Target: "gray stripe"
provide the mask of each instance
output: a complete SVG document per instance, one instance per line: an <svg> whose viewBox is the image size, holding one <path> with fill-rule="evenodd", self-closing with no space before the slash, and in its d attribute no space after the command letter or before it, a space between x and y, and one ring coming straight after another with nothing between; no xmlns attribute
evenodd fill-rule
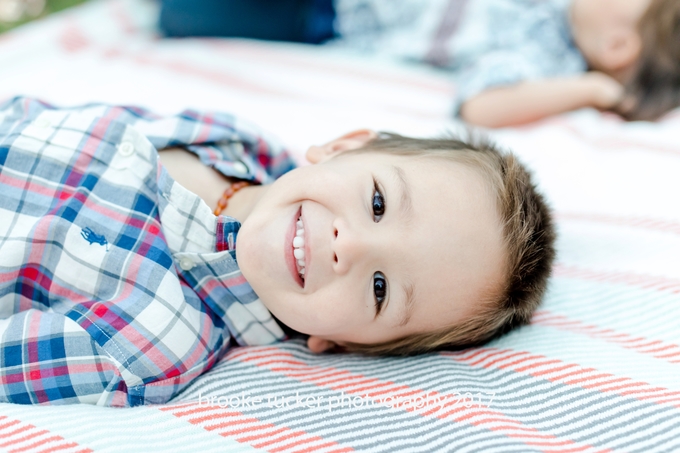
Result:
<svg viewBox="0 0 680 453"><path fill-rule="evenodd" d="M439 355L421 356L408 361L389 359L358 360L358 355L318 356L310 354L300 340L282 344L279 348L311 367L315 366L313 362L359 374L354 368L369 368L378 380L444 393L464 389L476 392L495 388L499 390L491 407L543 433L557 435L556 444L565 439L594 446L615 448L614 443L642 441L640 432L647 432L662 421L679 415L676 408L609 393L552 382L507 370L474 368ZM404 426L409 426L407 440L399 441L400 446L413 450L455 447L457 451L464 448L473 448L484 440L503 439L499 445L511 446L514 442L529 447L501 433L489 431L486 426L472 427L466 424L436 419L401 410L396 411L375 407L337 408L329 416L327 408L260 408L247 409L248 415L256 416L262 421L297 429L358 448L374 451L390 451L383 438L400 439ZM197 398L199 392L226 395L243 392L259 397L304 395L323 396L325 401L339 392L264 369L253 363L225 360L208 376L193 384L180 398L185 401ZM606 434L619 429L629 428L651 418L655 419L623 433ZM474 373L459 372L466 367L471 371L483 371L484 379L475 379ZM427 380L427 374L437 376L437 383ZM355 427L360 421L361 429Z"/></svg>
<svg viewBox="0 0 680 453"><path fill-rule="evenodd" d="M466 4L468 0L450 0L443 15L439 26L434 36L430 49L424 58L424 61L430 64L441 67L446 66L449 62L451 53L448 49L448 42L457 31L460 25Z"/></svg>

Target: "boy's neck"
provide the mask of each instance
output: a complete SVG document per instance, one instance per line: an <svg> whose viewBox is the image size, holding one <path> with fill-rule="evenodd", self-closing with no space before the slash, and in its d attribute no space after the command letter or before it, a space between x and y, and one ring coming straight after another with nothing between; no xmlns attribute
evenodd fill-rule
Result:
<svg viewBox="0 0 680 453"><path fill-rule="evenodd" d="M256 205L262 197L269 189L271 185L251 185L243 188L237 191L230 199L226 209L221 213L234 218L242 223L246 220Z"/></svg>

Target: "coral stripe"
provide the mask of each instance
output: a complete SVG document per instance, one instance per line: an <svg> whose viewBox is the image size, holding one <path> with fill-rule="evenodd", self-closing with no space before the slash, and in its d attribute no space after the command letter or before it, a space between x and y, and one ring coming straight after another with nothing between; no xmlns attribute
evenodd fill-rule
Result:
<svg viewBox="0 0 680 453"><path fill-rule="evenodd" d="M473 407L454 407L443 413L439 411L434 416L440 419L455 422L465 421L470 424L503 434L508 437L520 439L528 445L537 445L536 443L529 441L527 435L535 436L546 439L544 445L548 446L563 445L571 445L576 451L592 449L592 446L579 444L569 439L560 439L553 435L541 433L535 428L522 426L521 421L511 418L500 412L480 404L476 404L480 411L478 411ZM347 389L348 386L341 381L334 380L332 385L320 385L316 379L307 379L296 371L295 376L291 376L284 372L286 376L334 390L341 388L346 389L344 394L362 396L363 392ZM239 355L238 360L267 368L274 372L274 367L269 367L261 364L273 364L271 358L257 353L251 357L247 355ZM407 386L391 383L402 393L393 395L395 398L426 393L422 390L410 388ZM342 374L346 375L345 382L365 382L366 377L342 370ZM476 359L479 363L491 355L498 355L506 352L493 349L487 349L483 359ZM403 405L398 408L420 415L424 414L411 405ZM506 421L506 426L511 426L511 432L497 427L498 420ZM479 354L470 354L469 350L459 351L462 357L474 358ZM317 371L319 367L310 366L301 361L296 361L300 368L305 367ZM437 398L446 397L451 395L440 395L435 392L426 392L428 396L433 396ZM458 402L449 401L442 406L449 408ZM483 418L479 417L481 411L492 416ZM289 353L288 363L295 360ZM364 396L375 397L375 393L372 392ZM276 356L280 356L282 351L277 351ZM233 360L228 353L226 359Z"/></svg>
<svg viewBox="0 0 680 453"><path fill-rule="evenodd" d="M553 327L563 330L585 335L619 345L624 348L675 364L680 363L680 359L673 359L680 354L680 345L672 343L667 343L657 339L649 339L642 337L633 337L629 334L620 332L614 332L613 330L592 325L576 320L572 320L563 315L557 314L544 309L536 312L532 320L532 324ZM646 349L657 345L661 346L653 349Z"/></svg>
<svg viewBox="0 0 680 453"><path fill-rule="evenodd" d="M661 390L670 395L680 395L680 392L670 391L669 389L658 387L651 387L648 383L642 382L638 382L626 377L619 377L590 368L583 368L576 364L571 364L560 362L560 366L555 368L555 370L563 369L565 365L581 368L580 370L558 376L550 376L543 370L540 375L536 375L530 372L526 374L536 377L540 377L545 380L566 385L576 385L585 389L596 390L602 393L614 393L623 396L632 396L641 401L646 400L650 400L656 404L668 404L667 400L662 398L658 395L635 396L639 391L632 391L622 390L632 387L643 387L643 391L648 393ZM457 356L457 352L442 352L441 354L459 362L467 363L465 360ZM538 361L544 361L546 357L536 354L532 354L526 353L530 359ZM516 368L509 364L505 364L492 367L500 369L509 369L516 372ZM565 376L570 376L575 374L581 375L581 378L565 380ZM627 384L613 387L602 387L618 382ZM488 350L498 350L495 348L482 348ZM680 408L680 404L673 404L674 407ZM509 349L505 349L509 353L514 350ZM602 382L600 380L606 378L609 380ZM483 368L493 368L486 366L482 365Z"/></svg>
<svg viewBox="0 0 680 453"><path fill-rule="evenodd" d="M676 294L680 294L680 280L650 275L625 272L612 272L598 271L560 264L554 267L553 272L555 276L560 277L595 281L609 283L619 283L631 286L635 286L647 289L653 289L659 291L667 291Z"/></svg>
<svg viewBox="0 0 680 453"><path fill-rule="evenodd" d="M26 442L46 434L50 434L49 430L39 429L34 425L1 415L0 420L7 421L0 426L0 438L7 439L5 442L0 443L0 447L5 448L20 443ZM12 452L35 451L37 447L43 446L48 443L54 443L39 451L46 453L65 449L78 447L78 444L74 442L66 442L64 438L58 435L52 435L49 437L38 440L28 445L8 450ZM93 451L87 448L79 450L79 453L85 453ZM23 436L16 436L23 434Z"/></svg>
<svg viewBox="0 0 680 453"><path fill-rule="evenodd" d="M668 220L637 216L619 216L590 213L566 212L556 213L556 218L561 221L583 221L621 226L632 227L680 235L680 222L677 222Z"/></svg>

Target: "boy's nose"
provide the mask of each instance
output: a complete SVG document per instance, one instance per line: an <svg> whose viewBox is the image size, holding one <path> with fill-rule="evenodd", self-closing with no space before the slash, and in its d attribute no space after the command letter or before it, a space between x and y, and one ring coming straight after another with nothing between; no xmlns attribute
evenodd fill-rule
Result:
<svg viewBox="0 0 680 453"><path fill-rule="evenodd" d="M375 249L380 245L376 243L377 238L373 238L370 232L357 230L349 227L344 222L335 222L333 225L333 234L334 234L332 246L333 258L333 268L336 273L343 275L350 271L354 265L355 266L362 262L366 262L375 252Z"/></svg>

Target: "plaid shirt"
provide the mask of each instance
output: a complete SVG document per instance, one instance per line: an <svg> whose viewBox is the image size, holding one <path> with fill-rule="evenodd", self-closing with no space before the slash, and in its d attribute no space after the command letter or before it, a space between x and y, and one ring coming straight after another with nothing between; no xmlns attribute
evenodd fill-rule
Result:
<svg viewBox="0 0 680 453"><path fill-rule="evenodd" d="M165 403L216 362L229 347L231 337L240 345L270 344L286 337L242 275L235 260L235 243L240 224L231 217L216 217L199 197L175 182L159 162L157 149L182 145L223 174L266 184L294 167L292 159L281 146L250 125L228 114L201 114L191 110L165 119L138 108L93 105L59 110L33 99L16 98L0 106L0 401L28 404L86 403L113 406L134 406L147 403Z"/></svg>

